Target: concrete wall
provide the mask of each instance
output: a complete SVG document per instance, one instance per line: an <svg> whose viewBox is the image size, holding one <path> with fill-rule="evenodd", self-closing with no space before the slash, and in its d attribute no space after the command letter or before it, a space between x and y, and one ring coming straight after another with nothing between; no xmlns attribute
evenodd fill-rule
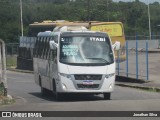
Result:
<svg viewBox="0 0 160 120"><path fill-rule="evenodd" d="M148 43L149 47L148 45L149 49L153 49L158 48L159 43L160 45L160 40L148 40ZM146 48L146 40L138 40L138 48ZM128 40L128 44L129 48L136 48L136 40Z"/></svg>

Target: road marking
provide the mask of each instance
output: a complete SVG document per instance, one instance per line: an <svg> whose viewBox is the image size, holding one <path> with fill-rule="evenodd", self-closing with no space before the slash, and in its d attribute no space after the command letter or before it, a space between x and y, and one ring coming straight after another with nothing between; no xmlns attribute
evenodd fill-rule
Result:
<svg viewBox="0 0 160 120"><path fill-rule="evenodd" d="M18 96L16 96L15 99L22 99L24 103L24 104L28 102L27 101L25 98Z"/></svg>

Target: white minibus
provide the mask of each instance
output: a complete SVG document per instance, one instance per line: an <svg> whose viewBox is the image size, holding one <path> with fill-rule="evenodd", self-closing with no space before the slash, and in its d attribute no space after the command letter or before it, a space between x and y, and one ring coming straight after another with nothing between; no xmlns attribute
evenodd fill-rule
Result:
<svg viewBox="0 0 160 120"><path fill-rule="evenodd" d="M41 91L44 95L49 91L55 92L56 99L59 100L63 98L63 94L74 93L104 94L104 99L110 99L111 93L114 89L116 69L114 52L113 48L117 50L121 47L119 41L112 45L110 37L106 33L100 32L81 30L78 31L60 31L52 32L48 31L39 33L35 44L33 61L34 67L34 74L35 82L41 87Z"/></svg>

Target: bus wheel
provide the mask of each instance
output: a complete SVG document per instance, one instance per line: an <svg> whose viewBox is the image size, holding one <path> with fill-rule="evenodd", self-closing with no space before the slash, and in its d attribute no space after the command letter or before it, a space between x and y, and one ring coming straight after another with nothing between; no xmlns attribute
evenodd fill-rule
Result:
<svg viewBox="0 0 160 120"><path fill-rule="evenodd" d="M111 93L105 93L103 94L104 96L105 101L106 100L110 100L111 96Z"/></svg>

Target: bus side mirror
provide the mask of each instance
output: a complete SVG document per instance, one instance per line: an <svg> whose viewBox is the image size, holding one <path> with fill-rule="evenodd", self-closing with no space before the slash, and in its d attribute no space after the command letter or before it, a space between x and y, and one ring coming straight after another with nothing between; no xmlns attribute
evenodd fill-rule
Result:
<svg viewBox="0 0 160 120"><path fill-rule="evenodd" d="M120 42L117 41L112 45L113 49L118 50L120 50Z"/></svg>
<svg viewBox="0 0 160 120"><path fill-rule="evenodd" d="M50 41L49 45L50 43L50 49L54 50L57 49L58 45L59 44L55 43L55 41Z"/></svg>

